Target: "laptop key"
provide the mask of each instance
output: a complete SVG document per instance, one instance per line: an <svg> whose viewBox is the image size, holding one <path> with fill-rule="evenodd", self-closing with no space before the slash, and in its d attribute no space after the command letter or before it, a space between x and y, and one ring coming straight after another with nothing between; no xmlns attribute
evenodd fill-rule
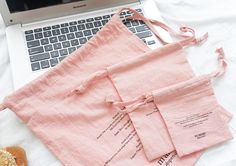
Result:
<svg viewBox="0 0 236 166"><path fill-rule="evenodd" d="M53 24L52 29L55 29L60 28L60 25L54 25Z"/></svg>
<svg viewBox="0 0 236 166"><path fill-rule="evenodd" d="M96 21L95 23L94 21L94 26L97 27L103 26L102 25L100 21Z"/></svg>
<svg viewBox="0 0 236 166"><path fill-rule="evenodd" d="M49 26L45 27L42 29L45 31L51 30L51 27Z"/></svg>
<svg viewBox="0 0 236 166"><path fill-rule="evenodd" d="M43 54L39 54L31 56L30 57L30 61L33 62L39 61L47 59L51 58L50 57L49 53L41 53Z"/></svg>
<svg viewBox="0 0 236 166"><path fill-rule="evenodd" d="M32 71L35 71L40 69L40 65L39 62L35 62L37 63L32 63L31 65Z"/></svg>
<svg viewBox="0 0 236 166"><path fill-rule="evenodd" d="M136 33L136 32L135 28L130 28L128 29L134 33Z"/></svg>
<svg viewBox="0 0 236 166"><path fill-rule="evenodd" d="M102 20L101 23L102 21L102 25L104 25L109 21L107 20Z"/></svg>
<svg viewBox="0 0 236 166"><path fill-rule="evenodd" d="M67 28L62 28L61 31L62 35L63 34L69 33L69 29Z"/></svg>
<svg viewBox="0 0 236 166"><path fill-rule="evenodd" d="M30 56L31 55L41 53L45 52L44 51L43 47L41 46L39 47L32 48L28 50Z"/></svg>
<svg viewBox="0 0 236 166"><path fill-rule="evenodd" d="M90 22L94 21L94 18L90 18L86 19L86 22Z"/></svg>
<svg viewBox="0 0 236 166"><path fill-rule="evenodd" d="M138 20L132 20L131 22L132 26L138 26L139 24Z"/></svg>
<svg viewBox="0 0 236 166"><path fill-rule="evenodd" d="M141 20L139 20L140 25L144 25L145 23Z"/></svg>
<svg viewBox="0 0 236 166"><path fill-rule="evenodd" d="M66 27L70 25L68 23L64 23L60 25L62 26L60 27Z"/></svg>
<svg viewBox="0 0 236 166"><path fill-rule="evenodd" d="M75 38L75 37L74 33L69 33L71 34L67 34L67 39L70 40Z"/></svg>
<svg viewBox="0 0 236 166"><path fill-rule="evenodd" d="M131 27L132 26L130 21L125 21L124 23L127 27Z"/></svg>
<svg viewBox="0 0 236 166"><path fill-rule="evenodd" d="M148 41L147 44L150 45L157 43L153 40L150 41Z"/></svg>
<svg viewBox="0 0 236 166"><path fill-rule="evenodd" d="M49 39L51 44L52 43L58 42L57 37L50 37Z"/></svg>
<svg viewBox="0 0 236 166"><path fill-rule="evenodd" d="M45 51L52 51L53 50L53 46L51 45L45 45L44 47Z"/></svg>
<svg viewBox="0 0 236 166"><path fill-rule="evenodd" d="M137 33L136 35L140 38L143 39L141 38L151 37L152 35L150 31L146 31L146 32Z"/></svg>
<svg viewBox="0 0 236 166"><path fill-rule="evenodd" d="M61 49L62 48L61 43L55 43L53 44L54 50Z"/></svg>
<svg viewBox="0 0 236 166"><path fill-rule="evenodd" d="M60 30L58 29L54 29L56 30L52 30L52 32L53 36L60 35Z"/></svg>
<svg viewBox="0 0 236 166"><path fill-rule="evenodd" d="M79 40L80 44L83 44L87 42L87 39L85 38L80 38Z"/></svg>
<svg viewBox="0 0 236 166"><path fill-rule="evenodd" d="M70 25L76 25L78 23L75 21L73 21L68 24Z"/></svg>
<svg viewBox="0 0 236 166"><path fill-rule="evenodd" d="M70 54L76 50L76 47L72 47L68 48L69 55Z"/></svg>
<svg viewBox="0 0 236 166"><path fill-rule="evenodd" d="M64 41L66 42L62 42L63 49L64 48L70 47L70 42L68 41Z"/></svg>
<svg viewBox="0 0 236 166"><path fill-rule="evenodd" d="M26 35L26 41L30 41L34 40L34 35L32 34L30 35Z"/></svg>
<svg viewBox="0 0 236 166"><path fill-rule="evenodd" d="M35 39L39 39L43 38L43 34L41 33L36 33L35 35Z"/></svg>
<svg viewBox="0 0 236 166"><path fill-rule="evenodd" d="M126 14L126 12L121 12L120 15L122 15L122 16Z"/></svg>
<svg viewBox="0 0 236 166"><path fill-rule="evenodd" d="M147 29L148 28L144 25L136 27L135 28L138 33L139 32L146 31Z"/></svg>
<svg viewBox="0 0 236 166"><path fill-rule="evenodd" d="M28 30L24 32L26 33L24 34L32 34L33 32L33 30Z"/></svg>
<svg viewBox="0 0 236 166"><path fill-rule="evenodd" d="M65 35L61 35L59 36L58 37L59 41L65 41L66 40L66 36Z"/></svg>
<svg viewBox="0 0 236 166"><path fill-rule="evenodd" d="M103 19L109 19L110 17L110 15L105 15L104 14Z"/></svg>
<svg viewBox="0 0 236 166"><path fill-rule="evenodd" d="M88 40L92 38L94 36L88 36L87 39Z"/></svg>
<svg viewBox="0 0 236 166"><path fill-rule="evenodd" d="M45 39L41 39L41 41L40 39L41 45L49 44L49 40L46 38Z"/></svg>
<svg viewBox="0 0 236 166"><path fill-rule="evenodd" d="M78 23L79 24L85 23L87 21L83 20L79 20Z"/></svg>
<svg viewBox="0 0 236 166"><path fill-rule="evenodd" d="M52 51L51 53L50 51L51 58L54 58L59 56L59 52L57 51Z"/></svg>
<svg viewBox="0 0 236 166"><path fill-rule="evenodd" d="M98 28L94 28L93 30L92 28L92 33L95 34L100 30Z"/></svg>
<svg viewBox="0 0 236 166"><path fill-rule="evenodd" d="M42 34L44 34L44 37L48 37L52 36L52 35L51 31L46 31Z"/></svg>
<svg viewBox="0 0 236 166"><path fill-rule="evenodd" d="M84 36L88 36L92 35L91 30L85 30L84 32L83 30Z"/></svg>
<svg viewBox="0 0 236 166"><path fill-rule="evenodd" d="M78 39L73 39L75 40L71 40L71 46L75 46L80 44L79 43Z"/></svg>
<svg viewBox="0 0 236 166"><path fill-rule="evenodd" d="M68 53L67 49L61 49L63 50L59 50L60 56L64 56L69 54Z"/></svg>
<svg viewBox="0 0 236 166"><path fill-rule="evenodd" d="M127 14L131 14L132 12L131 11L127 11Z"/></svg>
<svg viewBox="0 0 236 166"><path fill-rule="evenodd" d="M49 68L50 67L49 62L48 60L44 60L46 61L41 61L40 64L42 69Z"/></svg>
<svg viewBox="0 0 236 166"><path fill-rule="evenodd" d="M85 25L87 29L89 29L94 28L93 23L86 23Z"/></svg>
<svg viewBox="0 0 236 166"><path fill-rule="evenodd" d="M42 70L43 69L50 67L49 62L48 60L45 60L40 62Z"/></svg>
<svg viewBox="0 0 236 166"><path fill-rule="evenodd" d="M57 65L58 63L58 59L56 58L52 58L54 59L50 59L50 63L51 67L53 67Z"/></svg>
<svg viewBox="0 0 236 166"><path fill-rule="evenodd" d="M37 33L38 32L42 32L42 28L38 28L33 30L35 31L33 32Z"/></svg>
<svg viewBox="0 0 236 166"><path fill-rule="evenodd" d="M84 30L85 29L85 25L83 24L77 26L78 30Z"/></svg>
<svg viewBox="0 0 236 166"><path fill-rule="evenodd" d="M39 40L37 40L33 41L27 42L27 47L30 48L40 46L40 44Z"/></svg>
<svg viewBox="0 0 236 166"><path fill-rule="evenodd" d="M95 20L102 20L102 17L100 16L96 17L95 16Z"/></svg>
<svg viewBox="0 0 236 166"><path fill-rule="evenodd" d="M59 57L59 60L60 62L66 58L66 56L61 56L63 57Z"/></svg>
<svg viewBox="0 0 236 166"><path fill-rule="evenodd" d="M139 8L134 10L138 11L136 12L142 12L142 9Z"/></svg>
<svg viewBox="0 0 236 166"><path fill-rule="evenodd" d="M125 18L132 16L133 15L126 15Z"/></svg>
<svg viewBox="0 0 236 166"><path fill-rule="evenodd" d="M70 27L69 28L70 32L74 32L77 31L77 27L76 26L72 26Z"/></svg>
<svg viewBox="0 0 236 166"><path fill-rule="evenodd" d="M81 32L76 32L75 34L77 39L78 38L83 37L83 33L80 31Z"/></svg>

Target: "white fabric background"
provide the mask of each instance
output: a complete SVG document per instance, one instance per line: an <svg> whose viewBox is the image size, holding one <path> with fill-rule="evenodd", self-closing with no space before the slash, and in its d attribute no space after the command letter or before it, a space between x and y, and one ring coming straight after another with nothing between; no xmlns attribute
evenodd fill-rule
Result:
<svg viewBox="0 0 236 166"><path fill-rule="evenodd" d="M215 92L218 100L227 110L236 115L236 43L236 2L233 0L218 1L212 0L193 0L189 1L179 0L156 0L156 3L160 11L165 22L174 28L178 28L182 24L187 25L194 28L199 35L209 31L209 39L205 44L199 47L191 47L187 49L187 57L195 73L198 75L211 72L213 70L217 67L216 56L214 52L215 48L223 46L226 54L229 66L225 75L221 78L213 81ZM12 112L8 110L6 110L0 113L0 147L10 146L11 145L19 145L25 148L27 152L29 162L29 166L60 166L59 162L47 149ZM236 139L210 149L204 154L196 165L199 166L236 166ZM0 20L0 102L6 94L10 94L13 91L11 73L9 62L7 46L5 32L5 28L1 17ZM231 130L236 138L236 116L230 123Z"/></svg>

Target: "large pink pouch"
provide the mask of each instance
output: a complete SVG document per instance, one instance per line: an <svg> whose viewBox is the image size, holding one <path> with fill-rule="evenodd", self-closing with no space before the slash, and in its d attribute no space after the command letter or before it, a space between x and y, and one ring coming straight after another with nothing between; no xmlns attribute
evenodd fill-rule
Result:
<svg viewBox="0 0 236 166"><path fill-rule="evenodd" d="M122 166L127 165L132 166L154 166L158 165L163 166L163 162L167 162L169 166L189 166L196 162L199 156L198 154L191 155L181 160L174 152L152 161L148 161L144 152L142 144L128 115L119 112L115 109L104 102L104 97L108 94L113 94L115 99L121 99L112 82L108 79L101 80L96 85L92 86L88 92L82 95L71 93L79 84L92 73L129 58L137 57L150 51L145 44L124 26L118 14L115 14L109 22L91 39L82 47L51 70L12 94L6 97L1 105L0 109L9 108L17 114L27 125L59 159L63 165L70 166ZM172 44L164 48L166 49L171 48ZM152 22L148 22L149 27ZM156 35L159 34L152 30ZM156 50L153 52L160 52Z"/></svg>

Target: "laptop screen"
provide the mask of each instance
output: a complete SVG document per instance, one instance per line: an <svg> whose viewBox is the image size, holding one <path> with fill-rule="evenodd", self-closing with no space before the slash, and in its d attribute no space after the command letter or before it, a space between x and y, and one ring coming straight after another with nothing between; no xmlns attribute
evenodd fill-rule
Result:
<svg viewBox="0 0 236 166"><path fill-rule="evenodd" d="M13 13L25 11L41 8L50 6L63 4L75 2L82 1L86 1L84 0L6 0L8 7L11 13Z"/></svg>

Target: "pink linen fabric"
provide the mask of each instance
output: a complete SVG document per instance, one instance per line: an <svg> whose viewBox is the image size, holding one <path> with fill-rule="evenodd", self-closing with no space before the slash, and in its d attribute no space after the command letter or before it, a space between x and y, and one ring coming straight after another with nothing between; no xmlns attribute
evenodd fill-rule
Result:
<svg viewBox="0 0 236 166"><path fill-rule="evenodd" d="M214 92L211 83L211 79L219 76L224 73L224 67L226 67L226 63L224 59L224 54L220 53L219 59L222 69L209 75L205 75L197 77L191 79L153 92L154 100L155 105L159 108L160 113L164 120L171 137L173 143L177 152L178 156L182 157L198 151L206 149L210 147L229 140L233 138L225 121L221 118L219 114L226 111L223 107L219 105L214 95ZM221 52L224 50L220 49L221 50L217 50Z"/></svg>
<svg viewBox="0 0 236 166"><path fill-rule="evenodd" d="M164 121L171 139L179 157L181 157L204 150L210 147L229 140L233 138L226 123L230 120L230 115L223 107L219 105L214 95L214 92L210 82L212 78L221 76L225 71L227 65L222 48L217 50L219 55L218 60L219 58L220 67L217 71L210 74L195 77L185 81L166 87L152 91L150 94L143 95L131 101L119 103L121 105L127 107L121 112L125 112L129 113L134 111L143 111L136 109L151 102L154 102L160 113Z"/></svg>
<svg viewBox="0 0 236 166"><path fill-rule="evenodd" d="M129 116L118 111L114 108L104 102L104 97L108 94L113 94L114 99L120 100L121 98L111 79L104 79L91 86L88 92L81 95L70 91L77 88L78 84L83 83L83 79L96 80L92 73L105 68L113 64L145 54L151 51L146 45L123 25L118 13L91 39L82 47L54 68L37 79L18 90L11 95L6 97L0 107L1 110L8 108L15 112L42 141L58 158L65 166L122 166L126 165L141 166L145 165L152 166L191 166L196 162L200 155L196 153L180 159L175 152L168 153L161 157L149 162L144 152L143 145ZM147 19L140 16L130 9L135 13L134 18L142 20L150 27L158 38L165 43L151 25L152 24L158 25L156 21ZM173 49L182 49L179 44L175 43L166 45L164 50ZM195 43L195 37L184 36L187 38L180 44ZM163 53L159 49L153 51L154 54ZM167 132L164 128L162 132Z"/></svg>
<svg viewBox="0 0 236 166"><path fill-rule="evenodd" d="M92 87L90 92L81 96L74 94L70 95L70 90L75 88L81 81L92 73L98 70L127 59L146 53L151 50L145 44L124 26L117 13L99 32L82 47L55 67L46 73L15 92L11 95L6 97L0 107L1 110L9 108L17 114L27 125L58 158L64 166L104 166L108 165L117 166L130 165L141 166L145 165L156 166L162 166L164 162L174 166L188 166L195 162L199 156L197 155L192 155L183 160L178 158L174 152L164 156L151 162L148 161L143 150L141 142L129 117L119 112L113 108L104 104L104 96L107 94L115 94L116 99L120 99L110 80L106 80L102 81ZM157 35L159 33L153 32Z"/></svg>
<svg viewBox="0 0 236 166"><path fill-rule="evenodd" d="M167 44L162 47L144 54L141 54L137 57L128 59L99 71L92 74L81 83L78 86L74 91L76 94L82 93L86 94L86 90L90 91L89 87L97 83L98 80L106 77L112 81L113 85L119 96L121 101L131 100L135 97L152 90L164 87L192 78L194 75L183 51L183 47L201 43L207 38L207 33L201 38L196 38L193 30L184 26L180 30L184 32L188 32L192 33L192 36L186 36L177 33L164 24L155 20L149 20L136 13L132 18L138 19L142 19L147 25L152 24L159 26L176 36L184 38L178 42ZM170 138L169 134L157 108L153 103L151 103L142 107L142 111L136 111L128 114L133 124L143 146L146 155L149 161L151 161L175 150ZM115 100L112 98L107 98L108 103ZM161 39L162 43L167 43L162 40Z"/></svg>
<svg viewBox="0 0 236 166"><path fill-rule="evenodd" d="M103 103L104 99L102 96L108 93L116 93L113 89L112 84L106 80L94 88L95 91L85 96L68 96L69 91L78 85L77 84L90 74L105 67L119 62L128 58L134 57L151 50L135 35L124 26L117 13L111 19L100 31L83 46L52 69L46 73L9 96L6 97L1 105L1 110L8 108L15 112L42 141L64 165L68 166L115 165L133 165L138 162L140 165L156 165L147 161L136 133L128 117L121 114L108 107ZM111 87L107 90L103 91L103 87Z"/></svg>

